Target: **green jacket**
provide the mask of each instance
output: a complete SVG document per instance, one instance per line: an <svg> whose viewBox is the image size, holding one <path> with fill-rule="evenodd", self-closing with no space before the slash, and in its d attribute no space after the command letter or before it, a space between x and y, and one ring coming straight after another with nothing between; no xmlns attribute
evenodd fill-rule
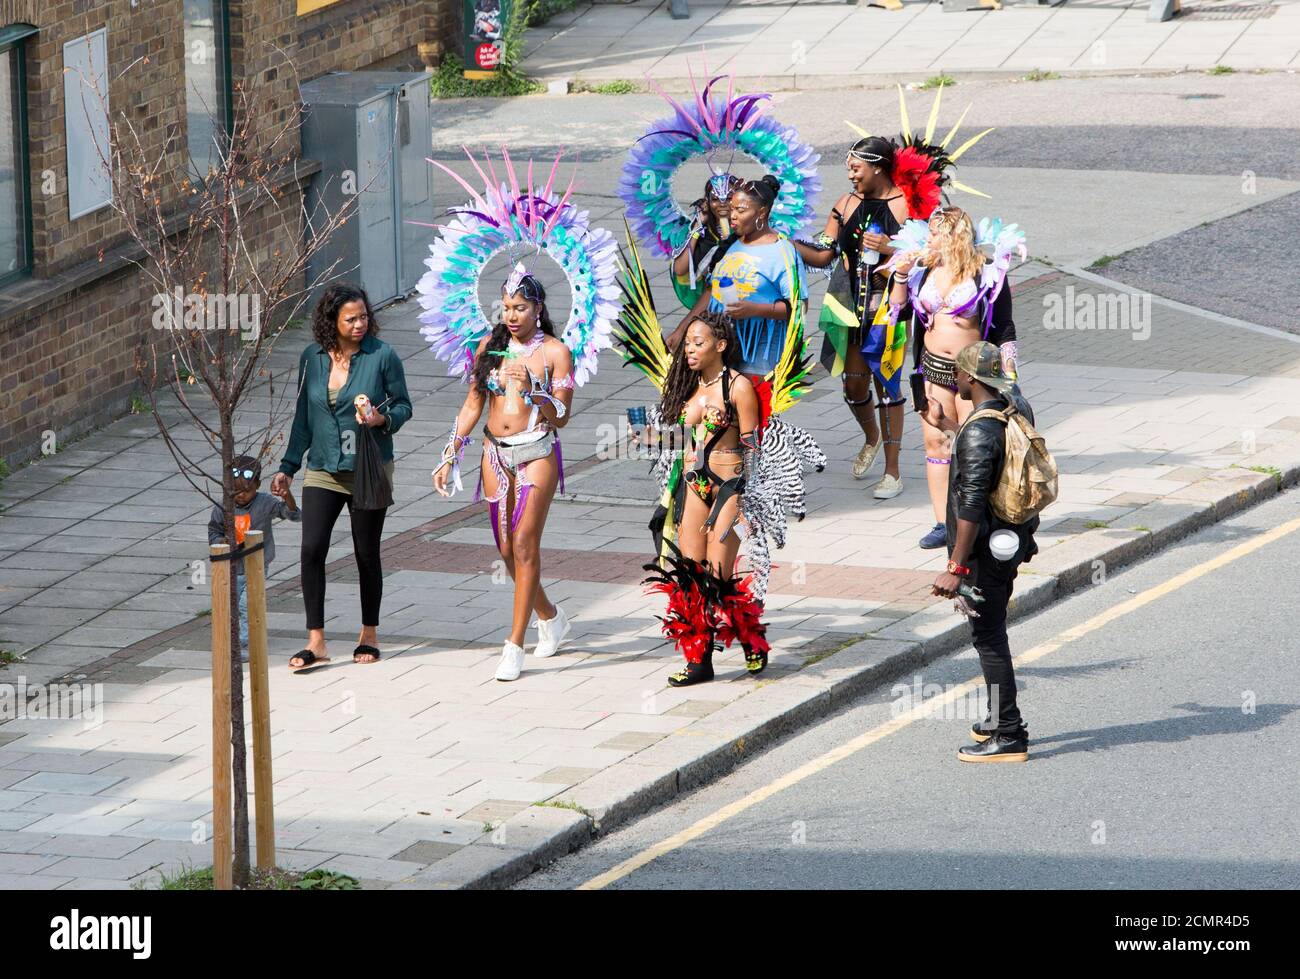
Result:
<svg viewBox="0 0 1300 979"><path fill-rule="evenodd" d="M328 353L317 343L310 344L301 355L298 368L298 397L288 446L278 470L293 477L303 465L304 455L310 450L309 467L334 473L354 470L356 441L359 427L355 419L354 397L365 392L374 407L387 416L386 425L373 429L385 463L394 459L392 435L413 415L401 359L391 346L368 334L352 358L347 382L338 395L336 407L331 411L328 400L328 384L331 366Z"/></svg>

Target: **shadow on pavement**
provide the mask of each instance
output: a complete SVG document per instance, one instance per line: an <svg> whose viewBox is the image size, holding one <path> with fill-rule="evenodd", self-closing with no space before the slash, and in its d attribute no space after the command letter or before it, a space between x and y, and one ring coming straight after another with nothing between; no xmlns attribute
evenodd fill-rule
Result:
<svg viewBox="0 0 1300 979"><path fill-rule="evenodd" d="M1261 704L1256 706L1253 713L1245 713L1241 705L1214 707L1184 702L1173 707L1190 712L1186 716L1036 737L1031 737L1031 759L1038 761L1080 751L1092 751L1132 744L1151 743L1174 743L1187 741L1194 737L1253 733L1281 722L1291 713L1300 709L1300 704ZM1061 745L1046 751L1041 750L1041 745Z"/></svg>

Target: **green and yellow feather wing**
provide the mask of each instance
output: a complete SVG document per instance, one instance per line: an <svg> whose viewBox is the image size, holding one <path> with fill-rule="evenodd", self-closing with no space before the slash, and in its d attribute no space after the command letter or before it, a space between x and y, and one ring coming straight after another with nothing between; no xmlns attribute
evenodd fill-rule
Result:
<svg viewBox="0 0 1300 979"><path fill-rule="evenodd" d="M791 315L789 319L781 358L768 378L772 384L772 396L771 411L773 415L781 413L794 405L812 386L808 377L811 367L811 359L807 351L808 342L804 334L805 315L802 292L799 277L789 254L786 258L787 279L791 284Z"/></svg>
<svg viewBox="0 0 1300 979"><path fill-rule="evenodd" d="M614 333L625 364L632 364L641 369L659 390L663 390L671 363L671 357L663 337L655 308L648 275L643 265L630 228L624 220L628 251L620 253L620 284L624 294L624 302Z"/></svg>

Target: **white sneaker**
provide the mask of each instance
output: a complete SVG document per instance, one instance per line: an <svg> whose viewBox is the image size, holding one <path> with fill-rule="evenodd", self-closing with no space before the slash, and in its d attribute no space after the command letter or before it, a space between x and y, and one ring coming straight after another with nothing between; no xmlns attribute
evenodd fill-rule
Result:
<svg viewBox="0 0 1300 979"><path fill-rule="evenodd" d="M885 474L874 489L873 496L875 500L888 500L898 496L904 491L901 478Z"/></svg>
<svg viewBox="0 0 1300 979"><path fill-rule="evenodd" d="M549 620L538 619L537 626L539 637L533 656L541 658L546 658L554 655L571 630L571 624L562 607L557 604L555 616Z"/></svg>
<svg viewBox="0 0 1300 979"><path fill-rule="evenodd" d="M862 479L873 464L878 453L883 444L883 438L874 444L865 444L856 457L852 466L852 474L855 479Z"/></svg>
<svg viewBox="0 0 1300 979"><path fill-rule="evenodd" d="M503 646L502 657L494 677L499 681L512 681L517 679L521 674L524 662L525 654L524 648L507 640Z"/></svg>

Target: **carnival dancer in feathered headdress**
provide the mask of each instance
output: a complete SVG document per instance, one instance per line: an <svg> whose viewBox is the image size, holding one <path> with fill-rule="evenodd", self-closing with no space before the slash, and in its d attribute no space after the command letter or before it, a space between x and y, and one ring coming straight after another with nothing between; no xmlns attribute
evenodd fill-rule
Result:
<svg viewBox="0 0 1300 979"><path fill-rule="evenodd" d="M808 360L802 330L802 302L795 277L792 315L783 342L783 356L768 377L756 383L743 371L743 354L734 323L723 312L703 312L693 317L671 355L661 335L647 276L629 229L629 260L622 276L626 298L617 333L627 361L642 369L662 393L660 404L646 413L662 498L651 524L660 561L645 567L654 574L646 582L668 597L663 630L686 656L687 666L668 680L679 687L713 679L713 652L734 642L743 647L747 671L758 675L767 665L768 645L760 618L771 565L768 539L784 547L787 514L803 515L803 467L824 467L826 458L807 433L772 416L791 406L807 389ZM737 559L742 540L747 541L749 575L737 574Z"/></svg>
<svg viewBox="0 0 1300 979"><path fill-rule="evenodd" d="M888 265L892 272L887 318L894 323L904 307L911 306L916 324L912 381L920 412L924 400L939 405L941 417L963 422L972 404L957 398L954 372L957 352L982 339L1000 348L1005 376L1016 378L1017 343L1010 286L1006 279L1013 257L1027 258L1024 234L1013 224L1004 226L1001 220L984 218L976 228L967 212L952 205L937 209L927 220L909 220L891 240L894 253ZM922 548L940 548L948 542L944 520L951 455L945 432L921 418L926 451L927 479L937 524L919 543Z"/></svg>
<svg viewBox="0 0 1300 979"><path fill-rule="evenodd" d="M534 654L541 658L555 654L571 628L564 610L550 601L541 585L540 542L551 498L565 480L558 431L568 423L575 391L595 370L598 350L609 346L612 324L619 311L616 246L607 230L593 229L569 201L572 186L561 196L554 192L558 156L544 188L534 190L531 162L523 183L503 150L508 182L498 182L488 159L490 179L474 164L486 187L482 195L451 170L443 166L472 196L433 244L427 272L419 284L422 331L436 355L470 384L433 477L434 488L445 496L462 487L460 462L473 430L486 408L482 464L475 498L487 500L497 547L516 586L512 626L495 678L515 680L523 668L525 632L533 612L537 612L539 637ZM541 280L522 260L536 261L544 253L559 265L568 280L574 301L562 333L553 323ZM485 316L477 289L488 260L503 252L515 262L493 305L501 311L493 323Z"/></svg>
<svg viewBox="0 0 1300 979"><path fill-rule="evenodd" d="M741 182L740 178L729 172L714 172L705 183L703 195L691 205L695 213L686 242L672 259L672 283L678 299L686 309L693 308L708 284L714 261L722 256L736 239L730 224L730 203L732 194Z"/></svg>
<svg viewBox="0 0 1300 979"><path fill-rule="evenodd" d="M691 74L693 98L679 102L648 81L673 107L673 115L655 122L630 150L618 191L627 205L627 219L645 248L673 260L674 286L685 308L698 312L709 297L710 273L736 244L736 229L729 226L729 201L743 181L734 169L737 155L751 159L773 180L771 194L763 191L761 232L781 238L795 234L815 217L814 200L820 188L816 167L818 156L810 145L801 141L795 129L781 124L764 112L770 93L735 93L733 75L711 76L701 88ZM704 197L687 210L678 203L676 177L683 164L698 157L706 160L711 174ZM747 292L743 287L736 297L743 300Z"/></svg>
<svg viewBox="0 0 1300 979"><path fill-rule="evenodd" d="M938 143L933 142L943 88L936 93L924 134L912 131L901 86L899 90L901 140L872 135L850 123L860 137L848 150L845 161L851 192L840 198L831 211L824 231L813 240L795 243L808 266L833 267L819 322L824 334L821 362L831 373L842 377L843 396L864 433L864 444L851 465L854 479L864 478L884 445L885 473L874 488L873 498L884 501L902 493L899 458L905 413L902 388L908 321L907 310L894 322L888 322L888 304L884 301L887 273L884 268L894 249L889 240L909 218L926 218L940 204L943 188L948 185L981 196L987 196L952 179L949 171L954 162L990 130L953 146L965 113ZM879 417L873 405L873 379Z"/></svg>

